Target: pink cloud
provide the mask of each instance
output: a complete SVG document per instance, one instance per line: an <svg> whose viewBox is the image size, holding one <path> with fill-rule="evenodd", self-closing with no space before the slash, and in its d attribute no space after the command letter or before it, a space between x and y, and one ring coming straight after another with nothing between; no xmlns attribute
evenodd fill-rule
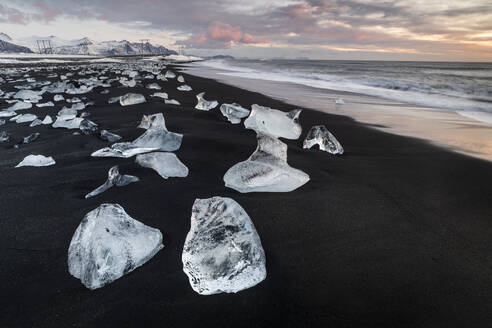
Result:
<svg viewBox="0 0 492 328"><path fill-rule="evenodd" d="M35 7L42 13L36 15L38 19L40 19L46 21L51 21L55 19L58 16L62 14L62 11L56 8L52 8L48 6L43 2L42 1L38 1L35 3Z"/></svg>
<svg viewBox="0 0 492 328"><path fill-rule="evenodd" d="M19 24L26 24L29 20L29 16L26 14L14 8L9 7L5 5L0 5L0 22L5 22Z"/></svg>
<svg viewBox="0 0 492 328"><path fill-rule="evenodd" d="M183 44L194 47L211 48L228 48L234 43L253 44L262 43L266 43L269 41L265 38L256 38L250 34L242 31L241 27L231 25L227 23L217 21L210 24L207 30L182 42L178 42L178 44Z"/></svg>

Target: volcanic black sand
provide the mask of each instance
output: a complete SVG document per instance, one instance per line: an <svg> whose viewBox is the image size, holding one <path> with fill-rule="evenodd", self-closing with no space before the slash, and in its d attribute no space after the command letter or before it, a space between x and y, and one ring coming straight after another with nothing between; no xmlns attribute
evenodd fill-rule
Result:
<svg viewBox="0 0 492 328"><path fill-rule="evenodd" d="M72 135L74 130L10 123L0 128L11 133L14 141L0 145L0 285L0 327L381 327L486 327L492 323L492 163L466 157L430 145L415 139L387 134L357 123L348 117L329 115L306 108L299 117L304 133L298 141L287 140L289 164L308 173L312 181L291 193L240 193L224 187L223 175L234 164L247 158L256 148L255 132L227 122L217 109L207 112L194 110L195 94L206 90L206 98L226 102L238 102L246 108L255 103L288 111L294 107L261 95L185 74L186 82L194 88L192 92L176 91L177 81L160 82L166 92L183 106L164 105L160 100L148 97L154 90L114 87L107 96L94 92L84 95L97 104L87 108L91 119L102 128L121 135L126 142L144 133L137 126L143 114L164 113L168 130L184 134L183 144L176 154L190 170L189 177L164 180L152 170L137 166L133 159L91 158L90 153L109 144L94 136ZM181 252L190 224L191 207L195 199L223 195L235 199L250 215L261 239L267 258L267 279L256 286L238 293L201 296L193 291L182 269ZM118 203L134 218L163 232L165 247L145 265L101 289L90 291L67 272L67 249L73 234L84 215L103 203ZM317 150L302 150L302 141L310 126L324 123L345 147L346 153L339 158ZM119 164L121 173L138 176L142 181L120 188L114 188L86 201L83 196L106 180L108 168ZM42 168L14 168L28 153L55 157L56 165ZM150 101L144 104L122 107L118 104L108 105L107 99L127 92L144 93ZM13 143L33 132L41 132L38 140L15 149ZM62 105L51 108L26 110L21 112L55 115Z"/></svg>

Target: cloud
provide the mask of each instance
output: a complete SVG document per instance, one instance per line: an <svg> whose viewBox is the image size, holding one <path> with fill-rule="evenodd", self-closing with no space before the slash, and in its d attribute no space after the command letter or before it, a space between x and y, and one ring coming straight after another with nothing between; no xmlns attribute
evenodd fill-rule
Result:
<svg viewBox="0 0 492 328"><path fill-rule="evenodd" d="M21 11L14 8L10 7L9 6L0 4L0 22L4 23L19 24L26 24L29 20L29 16L27 15Z"/></svg>

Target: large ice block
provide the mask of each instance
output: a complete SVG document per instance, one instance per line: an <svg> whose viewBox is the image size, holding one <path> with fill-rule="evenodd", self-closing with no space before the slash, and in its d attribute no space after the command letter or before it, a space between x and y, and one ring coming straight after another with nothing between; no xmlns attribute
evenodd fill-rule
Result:
<svg viewBox="0 0 492 328"><path fill-rule="evenodd" d="M288 139L298 139L302 132L302 127L298 122L298 118L302 110L300 109L293 110L289 112L284 112L274 109L253 104L250 116L244 121L244 126L249 129L276 137L282 137Z"/></svg>
<svg viewBox="0 0 492 328"><path fill-rule="evenodd" d="M136 156L136 162L143 167L150 168L156 171L159 175L165 179L172 177L186 177L189 172L188 168L179 160L175 154L167 152L152 152L154 153L143 154Z"/></svg>
<svg viewBox="0 0 492 328"><path fill-rule="evenodd" d="M303 143L303 148L307 149L311 148L315 145L318 145L320 150L328 152L332 154L343 154L344 150L342 146L336 138L329 131L324 125L319 125L317 126L313 126L309 131Z"/></svg>

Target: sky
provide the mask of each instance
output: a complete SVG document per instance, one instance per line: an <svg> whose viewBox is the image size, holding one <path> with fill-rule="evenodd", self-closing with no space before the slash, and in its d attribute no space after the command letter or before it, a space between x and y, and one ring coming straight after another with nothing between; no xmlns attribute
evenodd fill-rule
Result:
<svg viewBox="0 0 492 328"><path fill-rule="evenodd" d="M85 37L98 41L109 40L129 40L150 39L150 43L161 44L173 50L183 46L187 54L204 55L224 54L239 57L270 58L352 59L361 60L426 60L449 61L492 61L492 0L401 0L391 1L369 0L265 0L236 1L232 0L6 0L0 0L0 32L6 33L15 40L35 35L40 36L54 35L64 39L79 39Z"/></svg>

